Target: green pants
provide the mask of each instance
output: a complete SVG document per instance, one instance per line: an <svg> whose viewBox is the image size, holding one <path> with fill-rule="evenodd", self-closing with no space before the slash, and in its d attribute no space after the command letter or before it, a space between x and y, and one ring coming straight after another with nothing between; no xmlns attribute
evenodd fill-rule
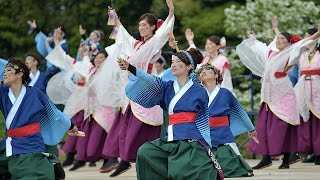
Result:
<svg viewBox="0 0 320 180"><path fill-rule="evenodd" d="M171 142L167 142L162 139L156 139L156 140L143 144L139 149L136 163L137 177L140 180L150 180L148 179L157 180L167 179L184 180L192 180L196 179L203 180L213 180L217 178L217 171L214 167L204 147L201 146L198 142L178 141Z"/></svg>
<svg viewBox="0 0 320 180"><path fill-rule="evenodd" d="M0 178L8 174L11 174L11 179L13 180L17 179L22 180L50 180L55 178L54 173L53 162L57 161L56 155L50 155L49 159L41 153L31 153L14 155L6 158L6 149L5 144L0 144Z"/></svg>
<svg viewBox="0 0 320 180"><path fill-rule="evenodd" d="M237 155L230 146L226 145L222 145L224 146L220 146L213 151L213 152L217 159L226 178L238 177L251 176L249 172L252 171L251 167L249 166L241 155Z"/></svg>
<svg viewBox="0 0 320 180"><path fill-rule="evenodd" d="M5 144L0 144L0 178L5 176L9 174L8 165L8 158L6 157L6 153Z"/></svg>
<svg viewBox="0 0 320 180"><path fill-rule="evenodd" d="M54 170L52 162L51 163L47 157L46 157L41 153L30 153L26 154L21 154L10 156L8 159L8 168L11 175L12 180L18 179L21 180L54 180Z"/></svg>

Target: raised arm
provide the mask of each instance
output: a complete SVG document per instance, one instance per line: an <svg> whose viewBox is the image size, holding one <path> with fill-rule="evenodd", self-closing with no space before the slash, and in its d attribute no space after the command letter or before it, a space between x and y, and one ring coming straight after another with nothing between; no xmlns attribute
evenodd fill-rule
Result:
<svg viewBox="0 0 320 180"><path fill-rule="evenodd" d="M279 35L280 33L278 26L279 24L278 17L277 16L273 16L271 19L272 28L276 35Z"/></svg>
<svg viewBox="0 0 320 180"><path fill-rule="evenodd" d="M154 36L154 37L156 40L156 49L160 50L166 43L168 40L168 33L173 31L174 21L174 8L173 1L171 0L166 0L169 11L169 14L164 22L156 32Z"/></svg>
<svg viewBox="0 0 320 180"><path fill-rule="evenodd" d="M263 77L264 70L266 62L268 57L268 53L270 49L266 44L259 41L254 38L250 38L245 40L241 43L242 44L237 45L236 50L237 54L239 55L240 59L245 66L252 71L252 73L258 76Z"/></svg>
<svg viewBox="0 0 320 180"><path fill-rule="evenodd" d="M192 48L196 48L196 46L194 42L194 34L190 28L187 28L185 32L185 36L187 41L188 41L189 46L188 49Z"/></svg>

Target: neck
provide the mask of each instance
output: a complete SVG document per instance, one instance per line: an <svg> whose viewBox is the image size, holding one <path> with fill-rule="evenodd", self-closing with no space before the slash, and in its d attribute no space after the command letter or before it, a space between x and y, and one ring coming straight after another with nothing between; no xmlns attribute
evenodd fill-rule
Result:
<svg viewBox="0 0 320 180"><path fill-rule="evenodd" d="M217 50L216 52L208 53L206 54L208 54L210 58L214 57L218 54Z"/></svg>
<svg viewBox="0 0 320 180"><path fill-rule="evenodd" d="M22 88L22 84L18 82L14 82L16 83L12 83L10 86L10 87L12 90L15 96L18 97L21 89Z"/></svg>
<svg viewBox="0 0 320 180"><path fill-rule="evenodd" d="M31 70L32 74L36 75L35 74L37 73L38 69L36 67L32 67Z"/></svg>
<svg viewBox="0 0 320 180"><path fill-rule="evenodd" d="M203 82L204 87L206 88L209 93L211 93L214 89L216 86L216 81L209 81L207 82Z"/></svg>
<svg viewBox="0 0 320 180"><path fill-rule="evenodd" d="M154 34L150 34L150 35L143 37L145 42L150 39L153 35Z"/></svg>
<svg viewBox="0 0 320 180"><path fill-rule="evenodd" d="M179 76L178 78L177 76L177 80L178 82L180 87L182 87L186 84L189 79L189 76Z"/></svg>
<svg viewBox="0 0 320 180"><path fill-rule="evenodd" d="M159 69L158 71L157 69L157 73L158 75L164 71L163 69Z"/></svg>

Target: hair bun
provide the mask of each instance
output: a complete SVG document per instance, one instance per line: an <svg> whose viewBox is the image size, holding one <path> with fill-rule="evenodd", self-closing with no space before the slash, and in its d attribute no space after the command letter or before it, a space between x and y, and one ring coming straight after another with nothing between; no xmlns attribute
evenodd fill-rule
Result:
<svg viewBox="0 0 320 180"><path fill-rule="evenodd" d="M197 63L195 64L199 64L201 63L203 59L203 55L202 54L198 48L190 48L188 51L192 56L193 57L195 62Z"/></svg>

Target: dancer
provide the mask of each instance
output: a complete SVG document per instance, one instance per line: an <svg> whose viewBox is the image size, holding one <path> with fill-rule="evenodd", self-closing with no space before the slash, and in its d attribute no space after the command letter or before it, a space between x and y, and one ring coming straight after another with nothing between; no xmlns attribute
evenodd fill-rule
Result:
<svg viewBox="0 0 320 180"><path fill-rule="evenodd" d="M253 125L247 114L236 99L229 90L220 87L218 83L220 73L218 69L210 64L204 64L199 71L200 75L199 77L202 84L206 89L209 97L209 101L208 105L209 111L209 121L210 127L211 143L214 148L214 152L226 178L248 176L253 176L253 172L250 166L245 161L241 155L237 146L234 141L234 137L244 132L249 132L250 137L256 138L256 133Z"/></svg>
<svg viewBox="0 0 320 180"><path fill-rule="evenodd" d="M297 142L295 130L296 126L300 124L295 94L287 73L293 65L292 62L300 56L302 51L312 43L311 39L315 39L318 35L311 36L307 39L301 40L296 36L285 32L279 33L273 41L267 46L254 38L254 34L252 31L248 33L252 38L243 41L236 49L241 61L256 75L262 77L261 98L261 102L256 128L259 144L251 140L250 145L250 150L251 152L263 155L261 162L252 169L261 169L272 165L271 156L275 155L284 154L283 162L279 167L279 169L285 169L289 168L289 162L290 152L297 152ZM278 52L274 50L278 48Z"/></svg>
<svg viewBox="0 0 320 180"><path fill-rule="evenodd" d="M167 133L166 137L157 139L146 143L139 148L137 160L137 178L145 180L148 179L217 179L217 171L214 167L206 151L210 149L211 143L207 109L208 97L205 90L197 82L194 76L190 76L199 62L200 64L203 57L199 50L191 49L188 51L183 51L176 53L173 57L171 66L173 74L177 77L176 81L163 82L160 78L147 74L141 70L133 66L124 60L119 60L120 68L129 70L132 74L130 78L132 82L126 87L126 93L130 99L146 107L151 107L155 105L159 105L165 110L169 112L169 124L167 127ZM218 163L214 164L219 168Z"/></svg>
<svg viewBox="0 0 320 180"><path fill-rule="evenodd" d="M205 46L205 53L204 58L201 64L198 68L202 65L208 63L213 65L213 66L218 68L221 74L221 79L219 79L219 84L221 84L221 87L226 88L230 91L233 92L233 87L231 74L230 69L230 63L226 56L225 56L220 52L224 51L226 45L225 38L221 38L217 36L211 36L207 38ZM185 33L186 38L189 44L189 48L194 48L196 47L193 40L194 39L194 35L192 31L188 28Z"/></svg>
<svg viewBox="0 0 320 180"><path fill-rule="evenodd" d="M6 119L6 131L5 150L0 153L5 153L8 158L7 165L3 164L10 174L12 179L50 179L54 179L54 168L51 159L53 157L43 153L45 150L45 144L54 145L60 142L66 131L70 129L73 133L77 133L77 127L72 124L69 119L56 108L50 101L46 95L41 92L38 88L27 86L30 81L28 68L23 61L15 58L10 58L5 70L3 83L0 88L1 100L2 104L1 109Z"/></svg>
<svg viewBox="0 0 320 180"><path fill-rule="evenodd" d="M91 52L89 48L83 47L83 61L79 62L65 53L59 45L56 45L56 48L45 58L58 67L68 70L71 66L73 71L77 72L83 76L85 81L84 86L76 88L70 96L66 104L64 111L69 117L72 117L76 124L81 124L80 129L87 135L84 137L80 137L76 139L72 138L66 142L64 149L72 153L77 153L77 161L75 161L73 166L70 170L72 171L84 166L86 161L94 162L102 158L101 153L106 136L115 118L116 110L114 107L106 106L102 105L100 102L108 99L99 99L96 94L95 77L95 73L101 70L105 60L107 58L107 54L105 50L101 50L96 54L90 54ZM57 79L54 77L49 84L54 87L57 82L62 80ZM63 164L66 166L73 160L69 160L73 154L68 154L68 161ZM55 38L55 42L58 43L59 38ZM89 56L92 56L91 61ZM74 62L78 63L73 64Z"/></svg>
<svg viewBox="0 0 320 180"><path fill-rule="evenodd" d="M107 147L102 154L115 160L116 156L121 158L120 166L113 166L116 164L112 162L112 167L117 167L116 171L111 174L110 177L116 176L126 171L131 168L130 162L135 162L136 160L138 148L144 143L160 137L161 125L163 121L163 114L160 106L156 106L149 109L143 107L131 101L128 103L126 96L121 110L125 112L121 120L115 121L121 123L111 129L110 133L105 144L109 144L108 138L119 138L119 147ZM143 14L139 19L139 29L141 40L138 41L131 36L122 25L116 13L114 12L116 24L118 31L116 37L116 44L120 46L121 52L121 56L134 65L151 74L156 74L156 70L154 67L154 63L159 59L162 48L168 40L167 33L173 29L174 19L174 8L172 0L167 0L167 5L169 9L169 14L166 19L162 24L153 14L149 13ZM101 172L110 172L109 164L106 165ZM127 84L128 79L126 78L124 82L123 87ZM124 74L127 72L121 72Z"/></svg>
<svg viewBox="0 0 320 180"><path fill-rule="evenodd" d="M299 61L301 70L301 76L295 88L297 99L299 111L302 117L301 124L298 128L299 152L309 154L313 154L315 164L320 166L320 137L319 133L320 127L320 97L318 92L320 92L320 77L319 79L320 72L320 44L318 39L318 42L312 46L308 50L303 53ZM307 30L306 34L306 38L318 33L316 28L312 28Z"/></svg>

